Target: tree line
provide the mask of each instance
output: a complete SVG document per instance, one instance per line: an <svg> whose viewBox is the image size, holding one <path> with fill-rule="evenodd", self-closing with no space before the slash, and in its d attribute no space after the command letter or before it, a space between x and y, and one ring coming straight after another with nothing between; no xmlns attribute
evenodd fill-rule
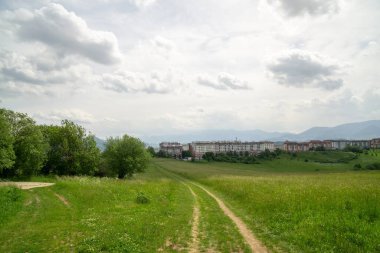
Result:
<svg viewBox="0 0 380 253"><path fill-rule="evenodd" d="M0 108L0 177L29 177L33 175L79 175L102 176L117 176L121 178L132 175L133 173L143 171L147 166L150 159L150 154L146 150L144 145L139 139L125 135L121 137L111 138L107 140L104 152L101 152L96 145L95 139L93 134L87 132L83 127L68 120L63 120L60 125L37 125L34 119L33 119L26 114Z"/></svg>

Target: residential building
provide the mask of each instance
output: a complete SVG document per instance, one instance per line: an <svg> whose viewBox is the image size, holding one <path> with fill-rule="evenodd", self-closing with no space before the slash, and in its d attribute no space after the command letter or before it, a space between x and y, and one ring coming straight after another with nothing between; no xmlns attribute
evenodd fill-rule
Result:
<svg viewBox="0 0 380 253"><path fill-rule="evenodd" d="M335 149L342 150L349 146L354 146L362 148L369 148L370 146L370 142L372 141L364 140L331 140L331 145L332 149Z"/></svg>
<svg viewBox="0 0 380 253"><path fill-rule="evenodd" d="M375 149L380 149L380 138L374 138L376 139L372 139L370 142L370 148Z"/></svg>
<svg viewBox="0 0 380 253"><path fill-rule="evenodd" d="M177 142L163 142L159 144L160 150L160 151L165 153L167 155L172 157L179 158L182 156L182 144L181 144Z"/></svg>
<svg viewBox="0 0 380 253"><path fill-rule="evenodd" d="M206 152L221 153L235 152L239 153L243 152L247 152L252 155L265 151L267 149L274 152L275 148L274 143L266 141L260 142L252 142L230 141L197 141L191 143L190 148L194 158L200 159Z"/></svg>

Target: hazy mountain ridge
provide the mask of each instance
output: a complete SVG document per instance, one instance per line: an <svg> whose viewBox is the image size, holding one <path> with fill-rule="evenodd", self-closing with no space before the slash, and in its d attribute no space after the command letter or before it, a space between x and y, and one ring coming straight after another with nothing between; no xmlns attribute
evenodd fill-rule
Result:
<svg viewBox="0 0 380 253"><path fill-rule="evenodd" d="M331 139L368 139L380 137L380 120L372 120L368 121L343 124L333 127L313 127L297 134L284 132L268 132L261 130L247 130L243 131L235 130L210 130L196 131L184 134L163 135L157 136L145 136L141 138L144 142L152 145L157 144L163 141L177 141L183 143L188 143L194 141L202 141L230 140L253 141L259 141L263 140L276 141L286 141L284 140L295 141L322 140Z"/></svg>
<svg viewBox="0 0 380 253"><path fill-rule="evenodd" d="M105 145L106 141L95 136L94 137L96 144L96 146L102 151L106 150L105 149Z"/></svg>

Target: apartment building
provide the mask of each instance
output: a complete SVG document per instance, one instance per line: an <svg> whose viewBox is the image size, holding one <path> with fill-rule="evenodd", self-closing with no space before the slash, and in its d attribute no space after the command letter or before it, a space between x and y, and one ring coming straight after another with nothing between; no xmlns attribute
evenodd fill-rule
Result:
<svg viewBox="0 0 380 253"><path fill-rule="evenodd" d="M159 150L167 155L172 157L179 158L182 156L182 151L183 147L182 144L181 144L177 142L163 142L159 144Z"/></svg>
<svg viewBox="0 0 380 253"><path fill-rule="evenodd" d="M238 152L248 152L251 154L256 154L264 151L267 149L273 152L275 148L273 142L264 141L262 142L251 142L229 141L214 141L216 142L208 141L197 141L191 143L190 148L194 158L200 159L207 152L219 153Z"/></svg>
<svg viewBox="0 0 380 253"><path fill-rule="evenodd" d="M376 139L372 139L370 142L370 148L376 149L380 149L380 138L374 138Z"/></svg>
<svg viewBox="0 0 380 253"><path fill-rule="evenodd" d="M372 141L366 140L331 140L331 148L341 150L349 146L356 146L362 148L369 148L370 146L370 142Z"/></svg>

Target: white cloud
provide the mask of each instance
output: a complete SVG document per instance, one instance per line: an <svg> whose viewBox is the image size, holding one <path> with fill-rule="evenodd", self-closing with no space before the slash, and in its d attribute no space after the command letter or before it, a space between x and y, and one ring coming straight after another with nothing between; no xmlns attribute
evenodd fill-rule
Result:
<svg viewBox="0 0 380 253"><path fill-rule="evenodd" d="M62 84L69 82L74 82L90 72L89 68L84 65L74 64L65 66L59 59L46 57L46 54L42 56L27 57L14 52L0 51L0 78L4 81L11 81L17 83L27 83L37 85Z"/></svg>
<svg viewBox="0 0 380 253"><path fill-rule="evenodd" d="M292 51L278 58L267 66L268 69L278 83L282 85L294 87L310 87L319 88L327 90L332 90L340 88L343 84L343 80L339 76L342 67L328 58L314 53L296 50L298 51Z"/></svg>
<svg viewBox="0 0 380 253"><path fill-rule="evenodd" d="M114 34L110 32L95 30L91 29L83 19L74 13L67 10L60 4L51 3L40 9L31 11L24 9L20 9L13 11L7 11L6 18L16 26L16 32L20 39L24 41L36 41L40 42L54 50L61 56L74 55L79 55L98 63L105 64L115 64L120 62L122 57L118 44L118 40Z"/></svg>
<svg viewBox="0 0 380 253"><path fill-rule="evenodd" d="M101 86L105 89L110 90L121 93L134 93L138 92L149 93L167 93L171 91L171 87L175 88L176 83L173 77L170 73L161 73L155 72L149 74L137 73L139 72L134 73L121 70L119 70L112 73L107 73L102 75L100 79Z"/></svg>
<svg viewBox="0 0 380 253"><path fill-rule="evenodd" d="M23 94L32 95L36 96L47 95L51 96L55 93L48 88L48 87L36 85L31 85L19 83L15 84L17 83L10 81L11 82L0 83L0 88L1 94L7 97L10 96L17 96Z"/></svg>
<svg viewBox="0 0 380 253"><path fill-rule="evenodd" d="M158 0L129 0L129 2L133 4L137 7L140 8L144 8L152 5Z"/></svg>
<svg viewBox="0 0 380 253"><path fill-rule="evenodd" d="M68 109L64 110L56 110L46 113L35 113L33 116L39 119L51 122L55 122L56 123L61 121L62 120L66 119L79 123L86 123L86 124L95 122L96 121L93 115L82 110L78 109Z"/></svg>
<svg viewBox="0 0 380 253"><path fill-rule="evenodd" d="M199 76L197 80L198 84L216 89L223 90L231 89L233 90L250 89L247 82L239 79L236 77L228 73L219 73L216 79L208 76L202 75L204 76Z"/></svg>
<svg viewBox="0 0 380 253"><path fill-rule="evenodd" d="M161 48L165 50L171 51L175 46L173 42L172 41L167 39L160 36L157 36L151 41L153 45L159 48Z"/></svg>
<svg viewBox="0 0 380 253"><path fill-rule="evenodd" d="M58 111L68 108L77 108L91 113L95 121L85 126L101 136L129 133L140 134L170 132L172 127L185 130L215 128L254 129L295 131L318 125L331 125L368 118L379 118L377 96L364 96L363 91L379 86L379 56L380 27L379 16L380 2L375 0L368 1L274 0L241 0L238 5L235 0L213 1L194 1L82 0L54 0L62 5L46 4L49 0L5 0L0 3L0 53L0 66L0 96L4 107L27 113ZM297 53L280 54L293 49L304 50ZM297 106L305 100L305 110ZM350 96L342 96L344 90L351 92ZM273 56L274 60L268 63L266 59ZM307 101L316 101L310 107ZM190 108L203 108L194 112Z"/></svg>
<svg viewBox="0 0 380 253"><path fill-rule="evenodd" d="M354 120L361 120L376 119L380 118L380 85L379 87L367 90L361 94L355 94L348 90L343 91L337 95L324 98L318 98L297 105L297 111L301 112L308 111L313 111L312 115L322 118L338 118L343 120L349 122L351 117L356 119Z"/></svg>

